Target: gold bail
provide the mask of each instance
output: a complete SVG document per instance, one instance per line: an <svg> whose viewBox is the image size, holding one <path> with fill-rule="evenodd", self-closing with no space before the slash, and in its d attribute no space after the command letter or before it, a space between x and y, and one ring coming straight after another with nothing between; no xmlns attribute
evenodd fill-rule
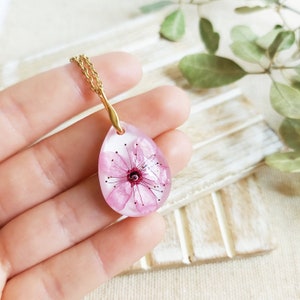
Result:
<svg viewBox="0 0 300 300"><path fill-rule="evenodd" d="M78 55L80 56L71 57L70 62L76 62L77 64L80 68L91 88L99 97L101 101L109 115L110 120L112 124L116 130L118 134L123 134L125 131L121 126L118 115L113 107L109 102L104 92L103 84L99 77L99 76L93 65L87 56L83 55Z"/></svg>

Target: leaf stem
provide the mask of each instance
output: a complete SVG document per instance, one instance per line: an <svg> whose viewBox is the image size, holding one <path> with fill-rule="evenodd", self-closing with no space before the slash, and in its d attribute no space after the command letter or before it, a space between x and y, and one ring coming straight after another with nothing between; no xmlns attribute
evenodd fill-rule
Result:
<svg viewBox="0 0 300 300"><path fill-rule="evenodd" d="M272 69L275 70L290 70L296 68L292 66L272 66Z"/></svg>
<svg viewBox="0 0 300 300"><path fill-rule="evenodd" d="M222 0L210 0L198 1L190 0L190 2L184 2L182 3L182 0L177 1L183 4L188 5L192 5L199 6L209 4L213 2L224 1Z"/></svg>
<svg viewBox="0 0 300 300"><path fill-rule="evenodd" d="M248 75L262 75L269 74L268 70L263 70L265 71L259 71L247 72Z"/></svg>

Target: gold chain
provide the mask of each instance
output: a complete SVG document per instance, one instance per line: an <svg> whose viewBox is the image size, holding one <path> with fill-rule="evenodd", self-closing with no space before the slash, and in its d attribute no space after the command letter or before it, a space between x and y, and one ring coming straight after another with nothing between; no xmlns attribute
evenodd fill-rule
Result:
<svg viewBox="0 0 300 300"><path fill-rule="evenodd" d="M104 92L103 84L99 77L99 76L93 65L87 56L83 55L79 55L71 58L70 61L73 62L77 63L90 86L91 90L95 92L99 97L104 106L108 113L112 124L116 130L118 134L122 134L126 131L121 127L119 119L117 114L115 110L109 102Z"/></svg>

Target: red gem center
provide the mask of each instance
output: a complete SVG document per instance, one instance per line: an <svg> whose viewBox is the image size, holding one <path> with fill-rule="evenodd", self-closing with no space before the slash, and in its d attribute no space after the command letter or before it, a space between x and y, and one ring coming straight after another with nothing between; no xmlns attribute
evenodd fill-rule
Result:
<svg viewBox="0 0 300 300"><path fill-rule="evenodd" d="M143 178L142 175L141 171L137 168L133 168L133 169L128 171L127 176L127 180L133 185L138 184L142 179Z"/></svg>

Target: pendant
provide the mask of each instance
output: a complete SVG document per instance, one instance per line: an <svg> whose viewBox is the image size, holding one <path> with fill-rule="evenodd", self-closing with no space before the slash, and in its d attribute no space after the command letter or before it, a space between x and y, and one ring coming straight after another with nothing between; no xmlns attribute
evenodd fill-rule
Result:
<svg viewBox="0 0 300 300"><path fill-rule="evenodd" d="M162 153L151 138L150 138L135 127L119 120L118 116L115 110L109 102L104 92L103 85L96 70L87 56L83 55L70 58L70 61L77 64L85 77L91 88L99 97L105 108L108 113L112 125L105 138L99 154L98 171L99 181L104 199L112 209L121 214L126 216L135 217L143 216L153 212L163 205L169 195L171 187L171 178L170 169Z"/></svg>
<svg viewBox="0 0 300 300"><path fill-rule="evenodd" d="M103 196L109 206L119 213L123 215L134 217L143 216L155 211L164 203L170 193L171 183L170 169L161 151L151 139L135 127L124 122L120 123L125 132L121 134L116 133L115 127L110 128L104 141L99 156L99 161L98 168L99 180Z"/></svg>

